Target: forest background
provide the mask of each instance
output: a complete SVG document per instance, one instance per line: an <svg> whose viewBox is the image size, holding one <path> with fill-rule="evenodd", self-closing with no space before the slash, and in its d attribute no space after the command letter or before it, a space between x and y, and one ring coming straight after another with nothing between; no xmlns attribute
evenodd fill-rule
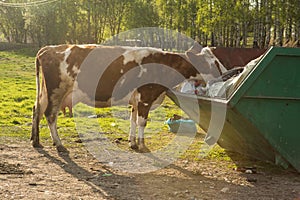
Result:
<svg viewBox="0 0 300 200"><path fill-rule="evenodd" d="M157 37L150 39L152 43L161 42L161 36L167 38L168 30L173 30L196 40L203 45L235 47L254 47L265 48L272 45L281 46L287 44L300 45L300 0L183 0L33 0L0 0L0 38L1 42L33 44L40 46L51 44L72 43L100 43L113 36L125 31L143 27L159 27L165 31ZM126 38L127 42L143 43L146 36L138 33L134 38ZM152 47L156 44L146 44Z"/></svg>

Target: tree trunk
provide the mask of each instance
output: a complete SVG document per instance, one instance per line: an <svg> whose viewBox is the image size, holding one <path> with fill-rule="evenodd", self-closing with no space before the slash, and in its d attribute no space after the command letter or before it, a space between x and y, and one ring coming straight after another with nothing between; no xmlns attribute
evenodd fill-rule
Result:
<svg viewBox="0 0 300 200"><path fill-rule="evenodd" d="M87 25L88 27L87 30L88 28L87 33L87 41L90 42L92 41L90 41L91 39L91 13L90 0L88 0L88 6L87 13L88 17L87 15L88 19L88 25Z"/></svg>
<svg viewBox="0 0 300 200"><path fill-rule="evenodd" d="M247 47L247 44L248 40L247 42L248 37L247 39L248 35L248 22L247 24L244 20L242 27L243 27L242 33L243 41L242 43L242 47Z"/></svg>

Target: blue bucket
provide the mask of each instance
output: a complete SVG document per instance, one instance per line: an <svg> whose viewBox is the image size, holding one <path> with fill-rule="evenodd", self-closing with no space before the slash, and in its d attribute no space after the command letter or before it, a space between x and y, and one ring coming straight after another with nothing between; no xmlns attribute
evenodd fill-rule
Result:
<svg viewBox="0 0 300 200"><path fill-rule="evenodd" d="M173 120L170 118L164 123L167 124L170 132L177 133L196 133L197 131L196 125L194 121L189 119L183 119Z"/></svg>

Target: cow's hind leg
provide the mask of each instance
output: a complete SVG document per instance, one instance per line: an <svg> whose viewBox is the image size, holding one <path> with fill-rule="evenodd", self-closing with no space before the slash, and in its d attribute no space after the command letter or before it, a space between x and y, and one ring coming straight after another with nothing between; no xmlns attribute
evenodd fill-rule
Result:
<svg viewBox="0 0 300 200"><path fill-rule="evenodd" d="M49 101L47 109L46 108L45 114L50 132L54 147L55 145L57 149L60 152L67 152L66 148L64 148L58 135L57 126L57 122L58 114L60 110L60 106L63 98L64 93L62 92L60 93L55 93L51 95L48 95L51 97L47 100Z"/></svg>
<svg viewBox="0 0 300 200"><path fill-rule="evenodd" d="M67 152L67 150L62 144L60 139L58 135L57 128L57 114L53 114L48 116L46 114L46 117L50 131L52 140L53 141L53 145L56 146L57 150L57 151L62 152Z"/></svg>
<svg viewBox="0 0 300 200"><path fill-rule="evenodd" d="M136 143L136 131L137 123L136 125L137 119L137 108L133 107L132 108L130 119L130 125L129 142L130 148L134 149L138 149L138 147Z"/></svg>
<svg viewBox="0 0 300 200"><path fill-rule="evenodd" d="M145 143L144 138L144 130L146 126L147 121L148 120L140 116L138 118L138 145L139 151L143 152L147 152L150 150L146 147Z"/></svg>
<svg viewBox="0 0 300 200"><path fill-rule="evenodd" d="M36 148L38 148L42 147L39 140L39 125L40 121L42 118L47 106L48 102L47 97L44 93L44 95L41 94L39 98L39 102L38 100L33 107L33 114L31 138L30 138L32 146Z"/></svg>
<svg viewBox="0 0 300 200"><path fill-rule="evenodd" d="M31 136L30 140L33 147L38 148L43 146L40 145L39 138L39 124L40 120L38 112L36 108L36 105L34 105L33 108L33 114L32 127Z"/></svg>

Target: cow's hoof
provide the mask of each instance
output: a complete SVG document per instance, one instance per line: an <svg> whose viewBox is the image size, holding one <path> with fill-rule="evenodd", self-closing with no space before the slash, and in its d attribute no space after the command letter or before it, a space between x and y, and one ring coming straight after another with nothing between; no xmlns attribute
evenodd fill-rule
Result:
<svg viewBox="0 0 300 200"><path fill-rule="evenodd" d="M38 142L31 141L31 143L32 147L37 148L43 148L43 146Z"/></svg>
<svg viewBox="0 0 300 200"><path fill-rule="evenodd" d="M139 146L139 149L138 149L140 153L147 153L151 152L150 149L149 149L145 146Z"/></svg>
<svg viewBox="0 0 300 200"><path fill-rule="evenodd" d="M132 144L130 143L129 145L131 149L136 150L138 150L140 148L136 145L138 144Z"/></svg>
<svg viewBox="0 0 300 200"><path fill-rule="evenodd" d="M59 153L69 153L69 152L64 146L60 145L61 146L57 146L56 148Z"/></svg>

